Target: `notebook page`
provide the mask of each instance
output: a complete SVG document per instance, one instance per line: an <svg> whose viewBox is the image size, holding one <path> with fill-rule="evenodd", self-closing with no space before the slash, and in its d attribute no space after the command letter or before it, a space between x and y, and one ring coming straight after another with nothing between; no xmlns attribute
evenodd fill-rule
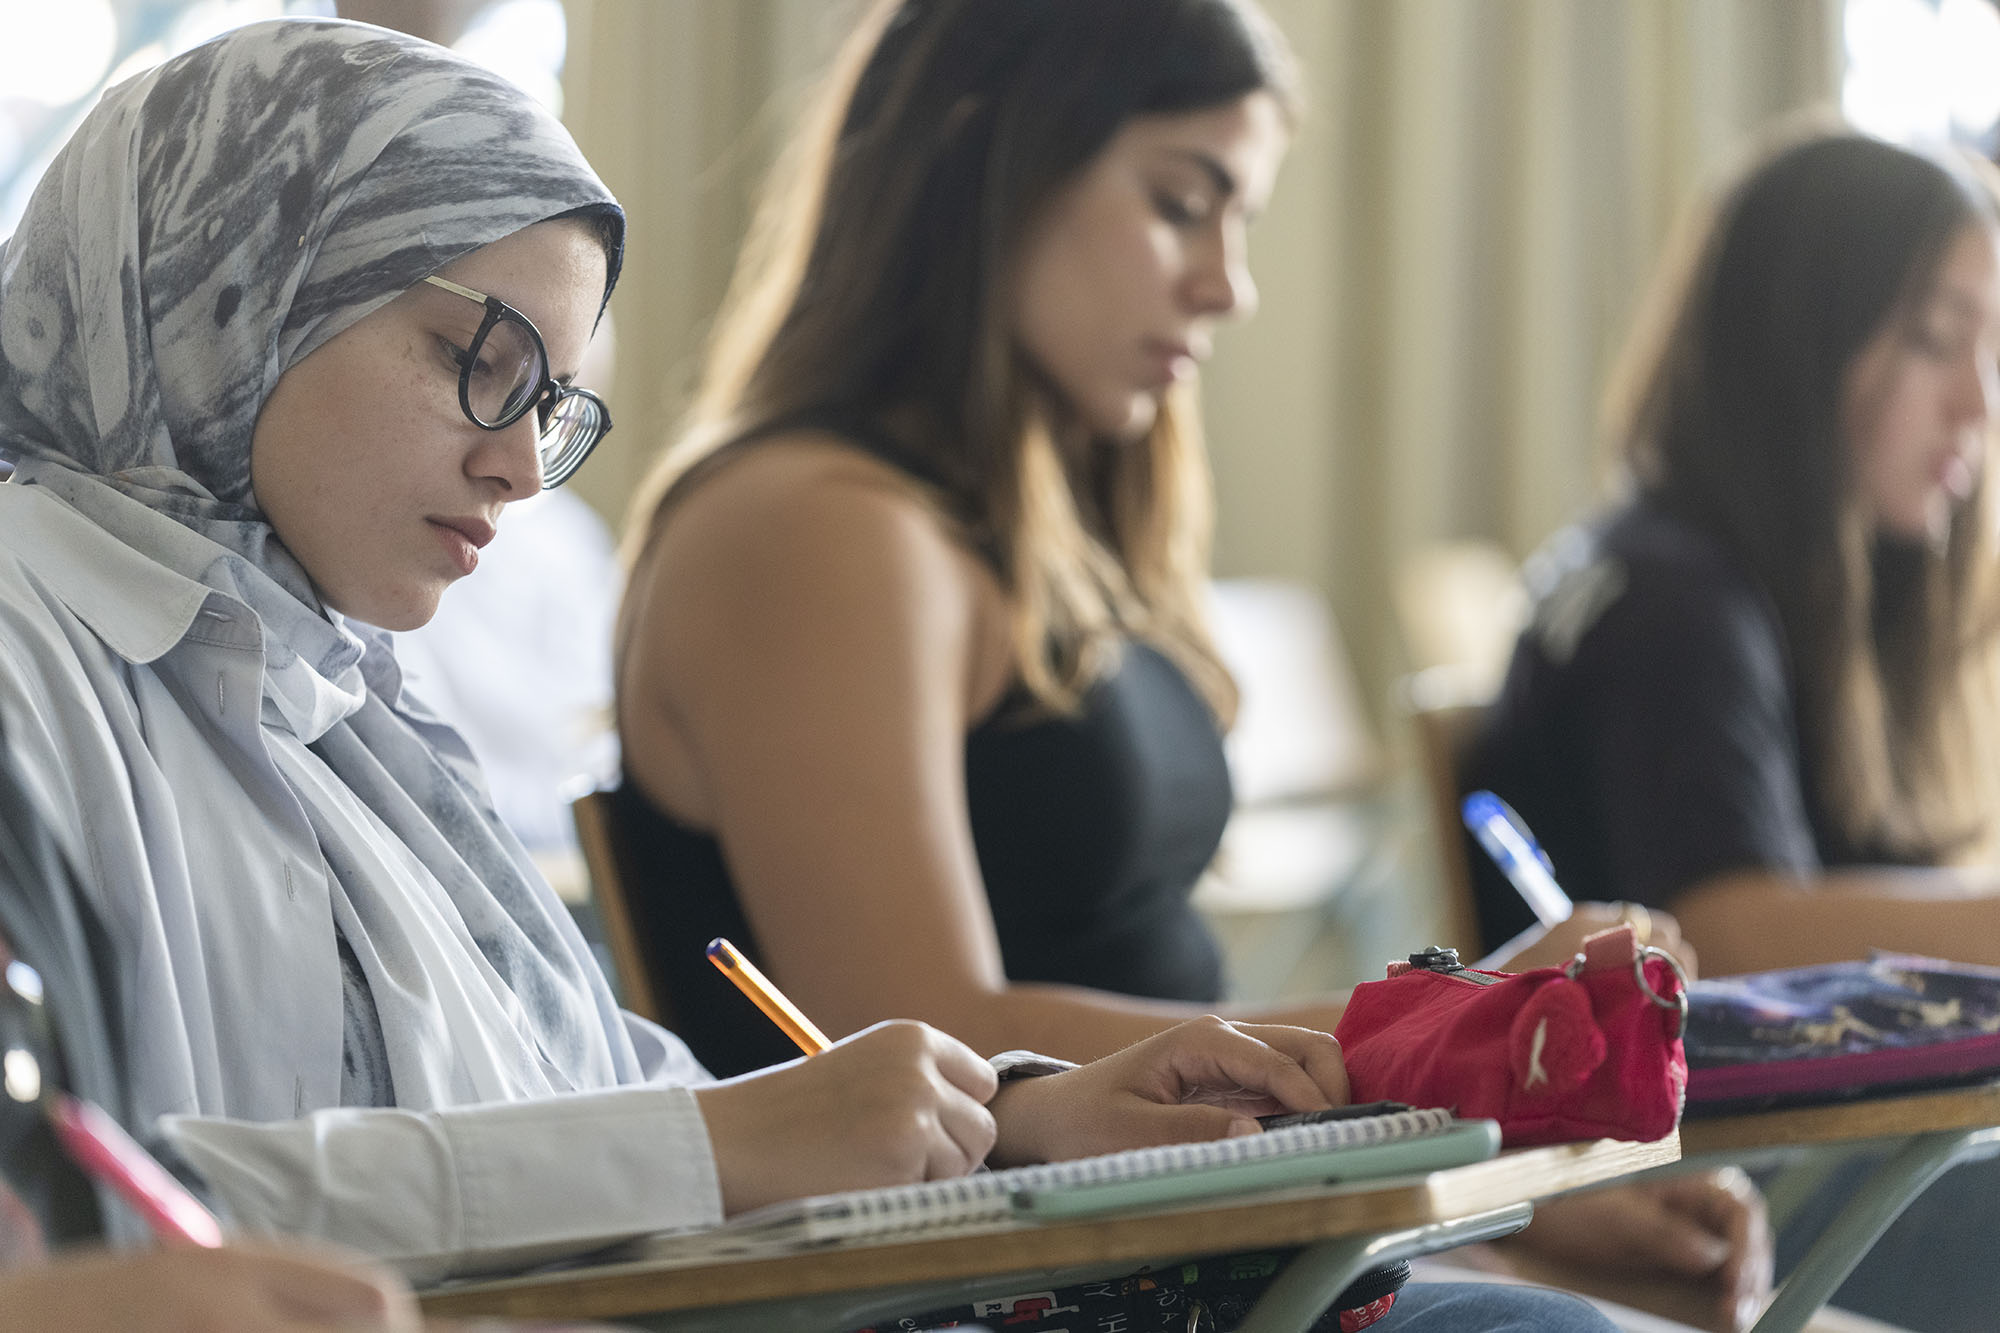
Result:
<svg viewBox="0 0 2000 1333"><path fill-rule="evenodd" d="M1009 1218L1016 1193L1046 1194L1068 1188L1198 1171L1213 1167L1392 1142L1442 1133L1455 1123L1449 1110L1422 1109L1354 1119L1323 1121L1234 1138L1132 1150L1102 1156L982 1173L956 1179L795 1200L745 1215L724 1230L781 1228L805 1242L921 1231Z"/></svg>

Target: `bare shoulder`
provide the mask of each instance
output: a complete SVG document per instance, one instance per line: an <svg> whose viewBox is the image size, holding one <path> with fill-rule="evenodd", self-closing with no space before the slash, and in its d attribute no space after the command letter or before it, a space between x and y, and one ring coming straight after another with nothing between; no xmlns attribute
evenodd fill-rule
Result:
<svg viewBox="0 0 2000 1333"><path fill-rule="evenodd" d="M696 577L709 586L810 574L805 583L825 590L851 576L880 580L885 593L915 578L932 597L947 591L934 581L962 584L965 597L980 598L992 575L919 482L837 436L801 431L764 441L719 465L675 499L651 551L647 573L665 593L685 577Z"/></svg>
<svg viewBox="0 0 2000 1333"><path fill-rule="evenodd" d="M957 715L978 716L1000 695L1011 675L1007 602L996 577L918 482L836 437L804 434L765 441L721 463L675 498L643 560L631 571L619 666L621 727L628 733L627 764L662 803L682 814L703 817L709 797L689 763L696 737L729 726L732 717L828 716L824 693L838 697L848 712L878 707L877 730L887 734L889 717L909 713L918 694L952 698Z"/></svg>

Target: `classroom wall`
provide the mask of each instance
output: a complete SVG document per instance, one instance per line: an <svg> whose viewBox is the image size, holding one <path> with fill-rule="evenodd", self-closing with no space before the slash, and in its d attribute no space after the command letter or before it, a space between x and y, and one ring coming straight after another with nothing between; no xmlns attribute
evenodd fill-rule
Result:
<svg viewBox="0 0 2000 1333"><path fill-rule="evenodd" d="M858 7L849 0L566 0L571 34L565 72L565 117L582 148L628 209L628 260L612 306L617 329L615 432L572 485L615 524L621 522L630 492L677 418L697 372L703 338L722 299L758 188L779 145L803 107L804 96Z"/></svg>
<svg viewBox="0 0 2000 1333"><path fill-rule="evenodd" d="M1594 495L1595 405L1607 368L1674 217L1770 115L1833 98L1839 79L1837 0L1266 0L1304 62L1310 107L1270 213L1254 233L1252 263L1264 296L1258 319L1223 336L1203 387L1219 497L1218 571L1302 578L1330 595L1371 701L1381 703L1399 664L1385 593L1397 563L1423 543L1455 534L1492 537L1520 556ZM613 520L680 407L749 215L751 196L812 78L858 9L851 0L572 0L566 118L632 216L632 255L618 294L617 432L575 486Z"/></svg>

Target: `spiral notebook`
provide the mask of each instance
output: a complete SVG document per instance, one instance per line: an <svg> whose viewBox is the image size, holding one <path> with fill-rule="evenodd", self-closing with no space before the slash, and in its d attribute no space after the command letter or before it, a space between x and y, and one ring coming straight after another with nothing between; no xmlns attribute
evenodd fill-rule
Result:
<svg viewBox="0 0 2000 1333"><path fill-rule="evenodd" d="M646 1247L653 1258L777 1252L823 1244L1020 1225L1140 1207L1155 1207L1262 1189L1333 1183L1442 1169L1492 1157L1500 1145L1497 1124L1488 1120L1457 1120L1449 1111L1425 1109L1298 1125L1237 1138L1148 1148L1070 1161L987 1172L944 1181L804 1198L760 1209L712 1231L656 1237Z"/></svg>

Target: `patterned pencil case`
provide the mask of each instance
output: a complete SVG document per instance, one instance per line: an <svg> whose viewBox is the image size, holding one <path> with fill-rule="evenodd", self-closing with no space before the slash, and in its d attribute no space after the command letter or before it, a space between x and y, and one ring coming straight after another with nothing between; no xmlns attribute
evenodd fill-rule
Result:
<svg viewBox="0 0 2000 1333"><path fill-rule="evenodd" d="M1886 1092L1983 1080L2000 1074L2000 969L1884 952L1864 961L1843 962L1699 981L1691 985L1685 1047L1689 1068L1687 1113L1693 1115L1852 1099Z"/></svg>

